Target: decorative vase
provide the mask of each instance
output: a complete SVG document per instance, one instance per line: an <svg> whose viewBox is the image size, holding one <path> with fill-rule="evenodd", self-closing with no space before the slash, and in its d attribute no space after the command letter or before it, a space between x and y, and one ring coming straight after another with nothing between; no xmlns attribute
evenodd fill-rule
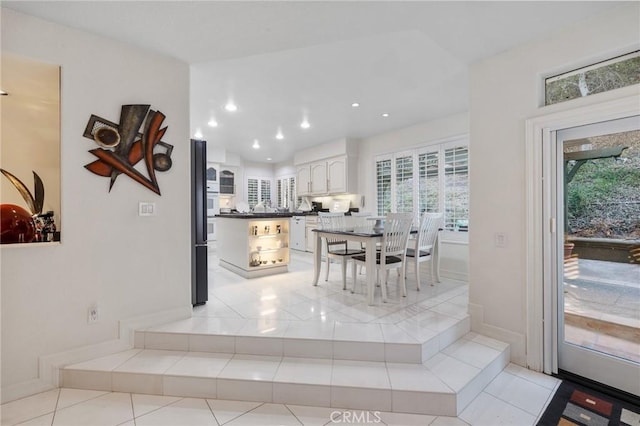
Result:
<svg viewBox="0 0 640 426"><path fill-rule="evenodd" d="M0 244L23 243L32 242L35 236L35 230L36 228L34 220L27 210L19 206L12 204L2 204L0 207Z"/></svg>

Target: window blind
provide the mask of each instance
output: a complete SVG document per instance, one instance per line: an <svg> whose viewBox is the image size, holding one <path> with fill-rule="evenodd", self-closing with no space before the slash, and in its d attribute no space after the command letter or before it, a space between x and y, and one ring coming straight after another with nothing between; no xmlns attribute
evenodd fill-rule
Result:
<svg viewBox="0 0 640 426"><path fill-rule="evenodd" d="M260 192L259 196L261 201L262 201L266 204L269 204L271 200L271 182L272 181L263 179L264 180L260 180Z"/></svg>
<svg viewBox="0 0 640 426"><path fill-rule="evenodd" d="M400 213L403 212L414 212L413 199L413 155L408 155L410 156L397 157L395 162L396 166L395 174L396 194L396 211Z"/></svg>
<svg viewBox="0 0 640 426"><path fill-rule="evenodd" d="M376 162L376 174L377 196L377 215L384 215L391 210L391 188L392 184L391 177L391 159L384 159Z"/></svg>
<svg viewBox="0 0 640 426"><path fill-rule="evenodd" d="M439 161L438 151L433 152L428 152L419 154L418 159L419 187L419 209L420 213L425 212L435 212L439 211Z"/></svg>
<svg viewBox="0 0 640 426"><path fill-rule="evenodd" d="M259 187L257 178L248 178L247 183L247 200L250 208L254 208L258 202L258 198L259 194L258 193Z"/></svg>
<svg viewBox="0 0 640 426"><path fill-rule="evenodd" d="M445 220L445 228L449 230L458 231L468 231L469 197L468 166L468 148L465 146L451 148L444 150L444 198Z"/></svg>

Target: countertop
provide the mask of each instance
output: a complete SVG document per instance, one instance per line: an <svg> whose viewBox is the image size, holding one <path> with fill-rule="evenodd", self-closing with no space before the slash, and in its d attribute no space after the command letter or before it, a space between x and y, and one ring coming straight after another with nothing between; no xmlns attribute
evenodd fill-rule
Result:
<svg viewBox="0 0 640 426"><path fill-rule="evenodd" d="M290 213L282 213L273 212L269 213L238 213L220 214L215 216L219 218L242 219L262 219L267 218L265 219L276 218L288 218L293 216L293 214L289 212Z"/></svg>

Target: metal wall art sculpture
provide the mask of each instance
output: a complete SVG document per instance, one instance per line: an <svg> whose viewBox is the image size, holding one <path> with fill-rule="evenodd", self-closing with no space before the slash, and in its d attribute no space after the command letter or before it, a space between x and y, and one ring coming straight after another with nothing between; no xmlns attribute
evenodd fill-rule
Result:
<svg viewBox="0 0 640 426"><path fill-rule="evenodd" d="M166 116L159 111L152 110L149 105L123 105L121 109L120 122L114 123L92 114L82 135L95 141L100 147L89 151L99 159L84 166L86 169L97 175L110 178L109 192L119 175L124 174L157 194L161 195L156 176L156 171L164 172L170 169L172 165L171 154L173 146L161 141L168 127L160 128ZM140 161L144 161L148 177L133 167ZM157 147L165 148L164 152L154 152Z"/></svg>

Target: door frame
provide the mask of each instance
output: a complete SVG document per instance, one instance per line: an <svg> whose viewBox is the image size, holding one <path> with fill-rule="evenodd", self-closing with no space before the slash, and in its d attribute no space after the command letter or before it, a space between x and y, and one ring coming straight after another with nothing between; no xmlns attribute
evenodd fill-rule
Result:
<svg viewBox="0 0 640 426"><path fill-rule="evenodd" d="M550 113L529 119L525 123L525 189L526 207L525 211L526 239L525 245L526 315L526 360L528 368L550 374L557 372L557 298L551 286L552 280L550 268L544 268L557 258L557 249L553 244L549 244L549 234L555 232L555 225L548 220L556 215L552 210L553 204L551 198L553 182L549 178L554 165L549 155L556 143L556 131L597 122L618 119L640 114L640 95L637 87L633 86L627 90L620 89L621 93L633 95Z"/></svg>

